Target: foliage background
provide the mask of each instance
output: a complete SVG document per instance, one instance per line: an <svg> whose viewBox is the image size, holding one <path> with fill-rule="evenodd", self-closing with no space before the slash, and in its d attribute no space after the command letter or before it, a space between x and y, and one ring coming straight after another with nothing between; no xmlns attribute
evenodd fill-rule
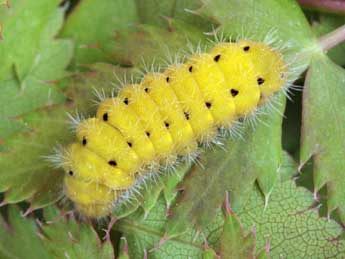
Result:
<svg viewBox="0 0 345 259"><path fill-rule="evenodd" d="M0 258L168 258L215 258L216 254L226 258L345 258L345 244L342 237L345 207L345 159L345 88L345 44L340 44L325 54L317 38L345 24L344 10L339 7L336 15L330 6L314 6L302 9L297 2L290 0L100 0L61 1L55 0L14 0L0 2L0 18L2 33L0 45L0 189L2 196L0 239ZM260 115L254 129L250 121L244 123L241 130L243 138L227 138L224 149L208 150L202 158L203 167L180 167L175 174L163 176L158 182L142 190L142 195L129 206L118 208L113 215L117 219L107 239L101 242L107 221L83 221L76 214L68 213L69 207L62 199L61 182L63 175L62 171L53 167L41 157L52 152L54 146L70 142L74 137L66 126L66 112L94 113L92 89L104 89L108 94L119 76L138 74L145 64L163 65L168 53L179 53L189 44L207 43L213 30L221 31L227 36L238 37L249 36L260 41L268 35L290 46L285 58L293 63L293 72L290 79L299 85L304 85L303 92L293 92L292 100L286 101L283 95L279 96L279 105L267 115ZM226 201L226 192L230 201Z"/></svg>

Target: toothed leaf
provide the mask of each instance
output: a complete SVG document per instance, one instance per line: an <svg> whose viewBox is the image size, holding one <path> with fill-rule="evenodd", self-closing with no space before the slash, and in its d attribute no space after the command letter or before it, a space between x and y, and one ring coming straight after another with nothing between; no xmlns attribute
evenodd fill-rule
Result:
<svg viewBox="0 0 345 259"><path fill-rule="evenodd" d="M184 191L173 210L173 217L169 223L167 230L169 236L174 236L184 231L186 225L193 223L202 228L208 225L209 221L214 217L217 210L224 199L225 192L230 191L233 200L240 200L246 197L246 193L251 189L254 182L257 178L260 186L267 199L269 197L278 176L278 170L282 163L281 134L281 129L282 117L277 111L273 111L268 114L260 116L260 122L256 125L254 130L249 122L244 124L243 135L242 139L238 138L234 139L228 138L223 147L217 147L212 151L208 151L202 160L203 168L196 166L184 181L182 187ZM284 100L281 95L280 102L279 111L283 113L284 107Z"/></svg>
<svg viewBox="0 0 345 259"><path fill-rule="evenodd" d="M345 254L345 241L338 238L342 231L341 226L334 221L319 217L317 209L312 207L314 202L312 193L301 187L297 187L293 181L287 180L282 182L278 181L267 204L261 192L257 186L253 186L249 192L248 196L234 212L237 216L228 217L225 221L220 209L217 210L217 216L214 221L209 221L208 227L199 234L197 238L193 238L196 232L189 223L184 234L163 242L166 237L164 231L168 223L165 203L161 197L156 205L144 219L145 212L139 210L135 213L119 221L114 227L122 232L128 241L130 255L142 259L145 249L151 258L164 258L179 255L183 257L197 258L214 255L213 251L224 251L235 244L229 244L228 240L243 240L240 247L242 249L244 243L248 243L249 252L255 254L257 258L276 258L280 257L303 258L314 258L321 255L331 258L342 258ZM286 160L284 171L291 176L296 173L296 169L292 168ZM199 252L203 239L199 236L204 236L211 248ZM236 253L241 252L235 248L231 252ZM255 236L249 233L255 229ZM230 197L230 206L234 205ZM271 251L267 252L269 246ZM239 224L243 226L242 230Z"/></svg>
<svg viewBox="0 0 345 259"><path fill-rule="evenodd" d="M155 205L159 197L163 192L167 206L169 206L172 201L177 195L176 186L183 178L185 174L189 171L190 167L189 163L186 163L176 168L174 172L168 173L159 177L159 179L157 175L155 178L144 180L146 181L139 184L138 188L138 192L133 192L132 197L127 201L123 202L120 206L116 208L112 215L117 218L122 218L130 214L140 207L144 210L145 214L148 214ZM137 193L140 192L140 194Z"/></svg>
<svg viewBox="0 0 345 259"><path fill-rule="evenodd" d="M63 8L58 8L59 1L30 1L16 0L11 2L11 8L7 9L0 9L0 14L3 24L3 39L0 45L0 59L2 63L0 69L0 85L1 89L0 98L0 102L2 106L0 113L1 122L0 131L0 137L6 145L6 139L16 133L29 130L25 122L21 120L21 116L36 109L64 102L65 98L55 81L67 76L65 69L72 57L72 45L70 41L61 39L55 39L55 36L62 25L64 12ZM13 132L12 127L16 127ZM20 34L20 40L17 39Z"/></svg>
<svg viewBox="0 0 345 259"><path fill-rule="evenodd" d="M325 56L319 56L314 59L307 74L303 96L303 111L301 152L300 157L302 165L312 158L314 162L314 183L316 191L327 184L328 208L329 213L338 208L343 221L345 218L345 186L344 182L345 172L345 148L345 118L343 115L345 112L345 89L344 85L345 79L345 70L332 62Z"/></svg>
<svg viewBox="0 0 345 259"><path fill-rule="evenodd" d="M165 242L158 246L164 235L166 220L166 203L161 195L154 207L147 215L143 210L138 210L133 214L119 221L115 226L117 230L121 231L128 242L129 252L130 258L144 258L144 251L146 250L150 258L167 258L177 256L180 258L201 258L204 253L204 239L202 235L197 235L197 231L188 226L184 235ZM214 234L219 231L219 225L215 223L208 231L204 233L205 238L211 243L214 243L218 237Z"/></svg>
<svg viewBox="0 0 345 259"><path fill-rule="evenodd" d="M232 213L226 212L225 219L223 229L220 242L221 247L220 248L220 253L221 257L226 258L226 257L231 258L254 258L255 244L255 237L253 233L250 233L246 235L243 231L239 221L236 216Z"/></svg>
<svg viewBox="0 0 345 259"><path fill-rule="evenodd" d="M79 112L86 114L94 111L96 107L89 104L94 100L92 87L110 92L112 87L108 82L114 79L114 73L123 74L123 69L116 68L110 65L102 65L101 64L90 67L91 71L82 75L82 79L75 80L70 82L70 86L65 93L69 100L64 104L29 113L22 117L22 121L29 130L26 133L18 134L14 137L8 139L6 143L7 148L0 154L0 163L2 170L0 177L0 191L5 192L3 203L15 203L23 200L27 200L31 202L30 210L39 208L51 203L61 198L62 192L62 183L63 173L61 169L54 169L53 164L43 157L52 154L54 148L58 143L62 144L71 141L74 136L71 131L67 126L68 118L66 114L68 112L74 114L77 108Z"/></svg>
<svg viewBox="0 0 345 259"><path fill-rule="evenodd" d="M59 212L54 208L48 208L45 212L46 219L54 221L50 225L45 224L38 226L35 220L23 217L17 208L9 207L9 226L3 227L7 224L1 216L0 222L4 225L0 230L0 257L4 259L25 258L73 258L77 259L88 258L94 258L109 259L114 257L113 248L109 241L102 245L95 232L91 227L85 224L80 225L73 219L61 219L54 222L59 216Z"/></svg>
<svg viewBox="0 0 345 259"><path fill-rule="evenodd" d="M236 212L245 231L249 232L254 227L256 231L256 249L260 251L266 247L268 240L270 244L270 251L269 253L272 258L316 258L321 256L323 258L341 258L345 256L345 241L338 238L342 231L341 226L334 221L319 217L317 209L313 208L313 194L303 187L297 187L293 181L289 180L282 183L277 183L271 195L269 202L265 206L265 200L259 190L255 189L251 194L249 199Z"/></svg>

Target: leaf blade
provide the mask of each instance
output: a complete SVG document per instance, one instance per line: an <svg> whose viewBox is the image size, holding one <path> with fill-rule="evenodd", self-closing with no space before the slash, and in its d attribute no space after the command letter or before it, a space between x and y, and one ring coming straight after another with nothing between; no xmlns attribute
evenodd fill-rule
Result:
<svg viewBox="0 0 345 259"><path fill-rule="evenodd" d="M345 111L345 103L342 97L345 93L345 89L343 83L345 80L345 71L324 56L314 58L307 75L305 90L303 96L302 138L300 159L301 167L313 156L314 164L314 177L315 191L320 190L322 186L327 185L328 189L328 209L329 213L338 207L343 219L345 210L344 189L342 178L344 172L345 164L343 158L345 154L344 148L345 144L344 138L345 126L345 119L341 116Z"/></svg>

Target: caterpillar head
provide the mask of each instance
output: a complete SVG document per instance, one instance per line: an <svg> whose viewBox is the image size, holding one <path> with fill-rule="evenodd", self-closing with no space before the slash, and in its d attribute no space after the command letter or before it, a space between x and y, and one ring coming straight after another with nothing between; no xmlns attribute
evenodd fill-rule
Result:
<svg viewBox="0 0 345 259"><path fill-rule="evenodd" d="M256 42L247 40L242 40L238 42L238 45L251 60L255 68L253 72L261 93L261 97L263 101L281 89L284 85L286 81L286 76L287 68L283 58L282 54L278 52L268 45L260 42Z"/></svg>

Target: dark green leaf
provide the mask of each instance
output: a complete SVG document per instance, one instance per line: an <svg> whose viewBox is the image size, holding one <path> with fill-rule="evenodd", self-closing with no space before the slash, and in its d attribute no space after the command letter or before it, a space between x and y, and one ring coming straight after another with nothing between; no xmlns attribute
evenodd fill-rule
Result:
<svg viewBox="0 0 345 259"><path fill-rule="evenodd" d="M90 0L82 0L78 4L69 15L61 33L61 37L66 37L74 39L76 46L76 54L74 58L74 65L88 64L96 62L101 62L116 63L114 47L119 39L119 30L127 30L136 23L139 22L136 5L134 0L113 0L115 1L101 0L96 1Z"/></svg>
<svg viewBox="0 0 345 259"><path fill-rule="evenodd" d="M31 219L24 218L16 208L10 207L9 212L9 226L1 217L1 222L3 226L0 230L0 257L4 259L31 258L40 258L44 259L53 258L68 258L79 259L90 258L110 259L115 257L111 243L107 242L102 245L95 232L90 226L83 224L79 224L73 219L59 218L59 211L51 207L45 211L46 220L53 220L48 224L36 224L40 221L35 221Z"/></svg>
<svg viewBox="0 0 345 259"><path fill-rule="evenodd" d="M138 210L133 214L120 220L115 226L117 230L121 231L128 242L130 258L143 258L146 250L149 258L173 258L177 256L180 258L201 258L204 254L204 242L206 238L211 245L217 241L219 233L219 225L215 223L202 235L188 226L184 235L170 240L165 240L164 233L166 222L166 205L162 196L161 197L149 213L146 213L142 210Z"/></svg>

